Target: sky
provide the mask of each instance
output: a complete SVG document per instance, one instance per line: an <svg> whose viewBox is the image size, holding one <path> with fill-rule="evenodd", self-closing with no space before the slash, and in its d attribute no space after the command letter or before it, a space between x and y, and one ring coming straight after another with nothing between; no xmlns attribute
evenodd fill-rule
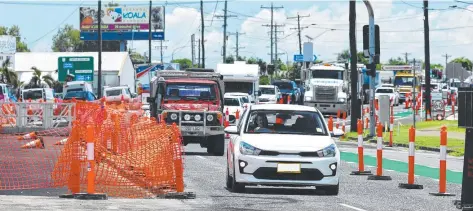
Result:
<svg viewBox="0 0 473 211"><path fill-rule="evenodd" d="M334 61L338 53L349 48L348 14L349 6L348 1L313 1L273 1L274 7L283 7L274 10L274 22L281 25L278 29L278 56L284 62L293 60L293 55L299 53L299 49L297 31L293 29L297 26L297 19L287 19L298 15L310 17L301 18L301 27L307 26L302 31L302 42L308 41L307 36L314 38L314 52L320 60ZM38 52L51 51L52 39L59 29L68 23L79 29L79 6L95 6L98 1L32 1L0 0L0 25L5 26L19 25L21 34L32 51ZM393 57L404 57L408 52L408 58L424 60L424 34L422 1L406 0L402 1L372 0L376 24L380 25L381 55L381 63ZM469 4L458 1L438 1L429 1L430 53L431 63L445 64L445 54L451 55L450 59L463 56L472 59L471 50L473 46L473 2ZM231 32L227 42L227 55L235 55L236 39L235 32L243 33L239 37L239 56L260 58L270 61L270 28L262 25L270 24L271 11L260 7L270 7L271 1L228 0L228 11L227 32ZM164 62L168 62L173 58L191 58L191 35L195 33L196 39L200 39L200 2L192 0L170 1L153 1L153 5L165 5L165 41L162 46L168 46L163 51ZM206 0L204 4L204 11L206 67L213 68L222 61L223 29L223 19L214 16L223 14L224 0ZM368 12L362 1L357 1L357 50L362 52L362 26L368 23ZM148 41L130 41L128 47L141 53L148 52ZM115 1L121 5L146 6L150 1ZM160 60L159 41L153 43L152 60ZM454 4L458 8L451 8Z"/></svg>

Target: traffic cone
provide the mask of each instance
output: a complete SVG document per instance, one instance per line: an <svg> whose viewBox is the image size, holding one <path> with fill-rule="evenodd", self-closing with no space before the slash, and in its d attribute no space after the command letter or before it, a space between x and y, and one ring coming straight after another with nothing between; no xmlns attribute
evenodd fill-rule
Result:
<svg viewBox="0 0 473 211"><path fill-rule="evenodd" d="M30 133L22 136L18 136L18 139L16 140L21 140L36 139L37 137L37 136L36 132L32 132Z"/></svg>
<svg viewBox="0 0 473 211"><path fill-rule="evenodd" d="M66 139L63 139L59 141L58 141L53 145L65 145L68 140L68 138L64 138Z"/></svg>
<svg viewBox="0 0 473 211"><path fill-rule="evenodd" d="M44 149L45 147L43 139L40 136L39 138L26 144L20 147L23 149L34 148L39 148Z"/></svg>

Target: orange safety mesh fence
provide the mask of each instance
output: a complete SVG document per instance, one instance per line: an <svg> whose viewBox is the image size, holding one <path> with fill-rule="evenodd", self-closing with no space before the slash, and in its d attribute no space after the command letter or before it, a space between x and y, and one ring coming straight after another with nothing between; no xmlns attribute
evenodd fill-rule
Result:
<svg viewBox="0 0 473 211"><path fill-rule="evenodd" d="M106 193L111 196L133 198L139 198L152 197L169 192L184 192L183 173L183 163L181 139L180 131L176 125L170 126L156 123L153 119L142 117L138 113L127 110L112 108L108 105L104 107L99 103L77 101L74 110L76 119L73 123L71 128L60 128L21 134L0 134L0 190L36 189L41 188L67 188L71 193L85 192L87 187L87 173L89 169L87 159L87 128L92 126L93 132L95 170L95 188L96 192Z"/></svg>

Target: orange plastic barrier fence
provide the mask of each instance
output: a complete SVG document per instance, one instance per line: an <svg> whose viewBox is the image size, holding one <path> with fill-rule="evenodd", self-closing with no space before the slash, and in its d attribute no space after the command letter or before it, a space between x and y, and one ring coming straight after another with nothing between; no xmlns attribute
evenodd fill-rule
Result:
<svg viewBox="0 0 473 211"><path fill-rule="evenodd" d="M130 198L148 198L172 192L184 192L183 171L183 162L180 130L176 125L171 126L159 124L149 118L143 117L134 112L112 108L108 105L102 106L100 102L85 102L77 101L74 109L76 118L71 128L61 128L44 131L39 131L22 134L0 134L0 190L9 190L51 188L58 188L64 192L75 193L93 191L99 193L105 193L110 196ZM87 154L87 144L92 154ZM90 180L87 175L93 175L94 180ZM93 151L90 149L92 143Z"/></svg>

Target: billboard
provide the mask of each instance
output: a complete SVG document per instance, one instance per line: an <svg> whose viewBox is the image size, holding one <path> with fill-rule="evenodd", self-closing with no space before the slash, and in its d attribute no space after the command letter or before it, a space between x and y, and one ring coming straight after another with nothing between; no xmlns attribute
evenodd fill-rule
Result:
<svg viewBox="0 0 473 211"><path fill-rule="evenodd" d="M14 54L16 51L16 38L13 36L5 35L1 35L0 38L0 53L9 54Z"/></svg>
<svg viewBox="0 0 473 211"><path fill-rule="evenodd" d="M102 30L107 31L120 31L143 30L149 30L150 28L154 31L164 31L164 7L160 6L152 7L150 14L149 7L129 7L121 6L119 7L106 7L102 8ZM98 7L80 7L80 31L93 31L98 29ZM151 28L149 25L149 19L151 15Z"/></svg>

